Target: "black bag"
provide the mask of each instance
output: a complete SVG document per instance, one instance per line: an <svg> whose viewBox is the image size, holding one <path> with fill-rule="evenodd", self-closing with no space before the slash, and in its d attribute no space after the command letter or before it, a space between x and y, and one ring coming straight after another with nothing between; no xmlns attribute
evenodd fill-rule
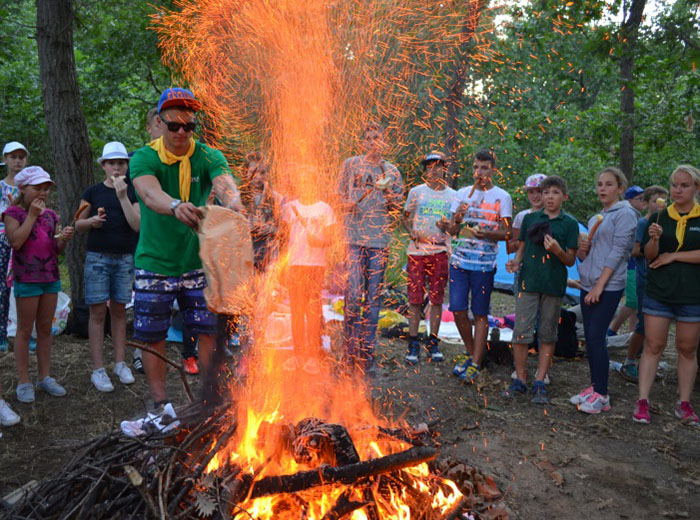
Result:
<svg viewBox="0 0 700 520"><path fill-rule="evenodd" d="M572 312L562 308L560 314L560 319L558 327L558 337L554 353L555 357L573 358L578 355L578 348L579 344L576 332L576 314ZM528 348L533 348L538 351L539 342L536 330L534 339Z"/></svg>
<svg viewBox="0 0 700 520"><path fill-rule="evenodd" d="M549 221L542 221L544 222L539 222L529 227L527 233L529 240L535 244L543 246L544 240L545 235L551 235L551 226Z"/></svg>

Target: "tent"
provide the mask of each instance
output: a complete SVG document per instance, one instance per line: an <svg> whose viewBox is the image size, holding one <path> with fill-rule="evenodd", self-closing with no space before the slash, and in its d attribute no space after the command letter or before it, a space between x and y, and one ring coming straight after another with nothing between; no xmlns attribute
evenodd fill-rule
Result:
<svg viewBox="0 0 700 520"><path fill-rule="evenodd" d="M505 266L510 256L511 260L515 255L508 255L504 243L500 243L497 259L497 269L494 282L494 287L499 290L511 292L514 292L514 275L506 270ZM566 296L578 304L580 293L578 289L567 287ZM568 268L568 279L579 279L578 269L577 268L580 261L577 259L575 264ZM587 229L583 224L579 222L579 228L580 232L587 233Z"/></svg>

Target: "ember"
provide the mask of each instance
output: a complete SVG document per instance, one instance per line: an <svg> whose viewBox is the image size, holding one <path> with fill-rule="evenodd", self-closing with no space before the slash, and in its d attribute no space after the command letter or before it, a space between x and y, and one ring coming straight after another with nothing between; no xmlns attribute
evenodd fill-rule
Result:
<svg viewBox="0 0 700 520"><path fill-rule="evenodd" d="M434 461L438 453L428 426L414 430L403 424L392 424L375 411L364 374L334 352L327 354L315 340L294 338L294 350L280 344L269 329L267 316L291 310L281 302L286 294L320 292L325 263L318 269L298 269L291 285L289 253L282 252L276 262L238 293L222 291L227 297L250 303L241 313L251 317L253 346L246 354L247 371L240 384L225 389L231 405L204 412L196 407L179 412L180 428L170 437L155 435L141 441L108 435L95 441L62 474L42 484L20 508L22 516L36 511L44 518L124 516L170 518L208 517L274 519L429 519L465 517L461 511L478 506L476 493L464 495L453 482L436 474ZM258 143L272 160L270 182L292 206L297 201L308 207L321 203L326 210L326 229L342 220L346 204L338 199L335 179L342 157L359 128L374 116L395 116L411 108L399 91L407 90L383 74L382 63L393 63L394 57L376 55L391 43L375 39L387 34L376 21L391 15L370 2L329 3L319 0L274 2L213 0L175 3L182 11L163 13L155 19L165 59L178 68L202 101L208 116L208 138L227 150L234 136L242 136L244 141ZM345 247L342 232L327 240L317 238L309 217L294 210L289 216L339 261ZM499 492L481 483L465 484L474 473L460 478L465 489L487 489L493 499ZM367 187L385 193L399 172ZM412 1L389 11L408 16ZM231 263L221 260L216 272L232 271ZM229 313L208 303L216 312Z"/></svg>

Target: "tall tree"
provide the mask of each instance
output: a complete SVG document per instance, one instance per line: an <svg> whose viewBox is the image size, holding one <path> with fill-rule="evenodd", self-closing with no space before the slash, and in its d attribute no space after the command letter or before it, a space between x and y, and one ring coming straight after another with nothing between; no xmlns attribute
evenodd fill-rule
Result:
<svg viewBox="0 0 700 520"><path fill-rule="evenodd" d="M72 0L37 0L37 38L40 74L46 121L54 159L55 174L62 225L70 224L72 214L80 200L81 194L93 180L92 168L93 160L86 122L81 107L73 44L74 4ZM71 285L71 296L74 301L81 300L84 293L83 270L86 246L86 235L78 234L69 244L66 250L66 256Z"/></svg>
<svg viewBox="0 0 700 520"><path fill-rule="evenodd" d="M639 29L647 0L624 0L624 19L621 25L619 35L622 51L619 63L622 86L621 103L621 109L623 116L620 139L620 168L629 180L633 178L634 155L635 116L634 97L634 72L635 58Z"/></svg>
<svg viewBox="0 0 700 520"><path fill-rule="evenodd" d="M458 178L458 167L460 142L458 129L460 116L463 112L464 106L465 88L474 42L473 42L486 0L469 0L468 9L464 16L464 20L460 37L459 54L454 63L453 75L446 99L445 139L444 143L446 155L448 160L448 177L451 186L455 189Z"/></svg>

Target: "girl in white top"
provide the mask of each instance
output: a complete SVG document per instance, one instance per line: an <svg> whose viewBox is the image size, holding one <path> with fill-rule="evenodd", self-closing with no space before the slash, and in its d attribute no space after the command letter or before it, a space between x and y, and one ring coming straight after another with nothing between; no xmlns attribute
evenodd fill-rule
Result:
<svg viewBox="0 0 700 520"><path fill-rule="evenodd" d="M288 264L289 268L287 280L290 302L293 346L296 354L305 358L304 368L307 372L316 373L319 369L316 360L321 351L321 332L322 314L321 291L326 269L326 250L332 243L336 221L333 211L329 205L321 201L314 201L310 195L303 195L298 199L287 203L282 210L282 237L287 239Z"/></svg>

